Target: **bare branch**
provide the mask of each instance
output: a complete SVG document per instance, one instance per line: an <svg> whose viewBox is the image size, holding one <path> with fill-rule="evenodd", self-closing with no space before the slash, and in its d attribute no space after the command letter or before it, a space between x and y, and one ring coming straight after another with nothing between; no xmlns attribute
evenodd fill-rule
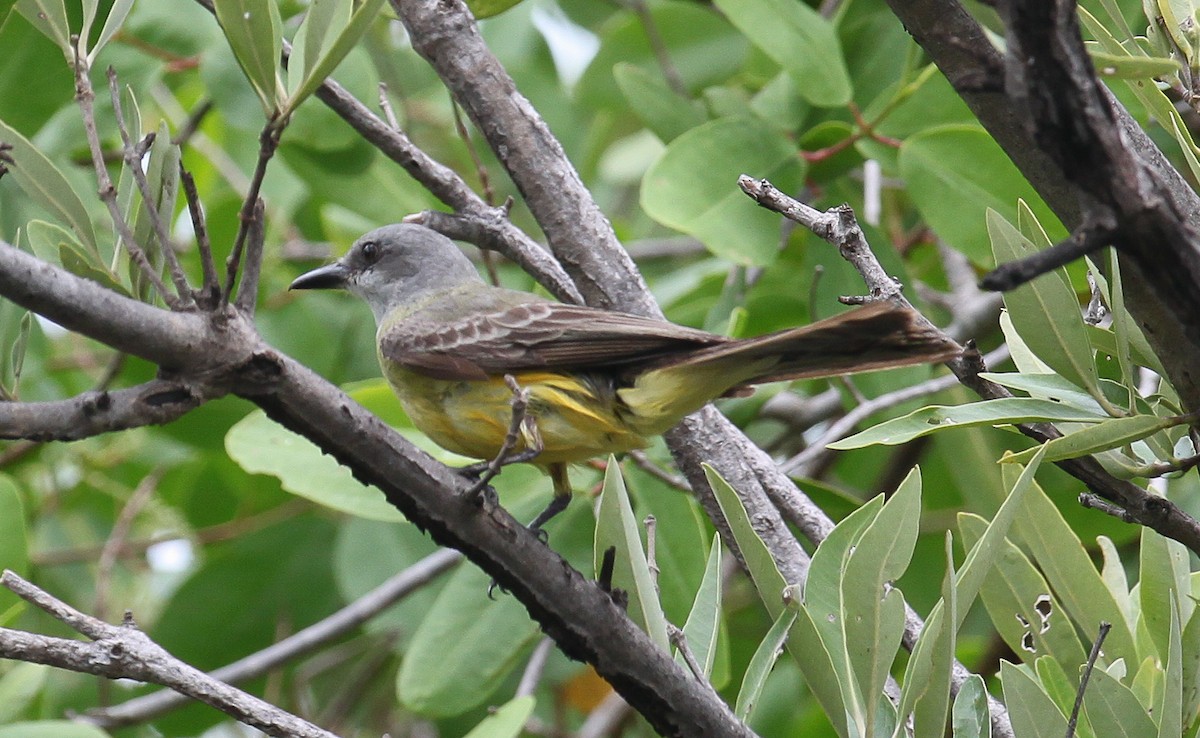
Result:
<svg viewBox="0 0 1200 738"><path fill-rule="evenodd" d="M234 285L237 278L243 251L250 232L256 228L264 228L261 222L263 215L260 200L260 192L268 165L278 147L284 127L274 114L264 126L259 138L260 143L258 160L239 214L239 228L230 254L226 263L226 277L221 299L227 304L232 297ZM261 265L256 264L251 267L256 276ZM257 256L261 261L261 249Z"/></svg>
<svg viewBox="0 0 1200 738"><path fill-rule="evenodd" d="M209 673L210 678L229 684L235 684L259 677L283 665L329 644L361 625L423 586L461 561L463 555L451 549L443 549L428 556L397 574L342 609L304 629L264 649ZM145 722L187 704L189 698L176 692L164 691L129 700L116 706L88 711L88 720L99 727L110 730Z"/></svg>
<svg viewBox="0 0 1200 738"><path fill-rule="evenodd" d="M205 308L212 309L218 302L220 285L202 204L197 191L194 178L190 172L185 169L181 160L180 165L180 175L198 247L203 275L203 285L198 294Z"/></svg>
<svg viewBox="0 0 1200 738"><path fill-rule="evenodd" d="M37 402L0 402L0 438L40 441L73 441L104 433L149 425L160 425L176 419L214 395L207 388L177 380L156 379L138 386L116 390L89 391L68 400Z"/></svg>
<svg viewBox="0 0 1200 738"><path fill-rule="evenodd" d="M74 65L76 90L75 95L80 111L98 182L98 195L106 205L113 223L129 256L166 304L173 309L180 309L186 306L168 291L165 284L136 240L117 202L116 190L108 173L96 123L94 106L95 93L90 80L90 69L85 58L78 53L79 45L76 41L73 45L76 50Z"/></svg>
<svg viewBox="0 0 1200 738"><path fill-rule="evenodd" d="M95 641L90 643L46 637L8 629L0 629L0 655L11 658L117 679L123 678L160 684L182 692L272 736L283 738L335 738L332 734L260 699L212 679L174 657L136 628L128 614L124 625L114 626L80 612L36 587L7 569L0 577L0 584Z"/></svg>
<svg viewBox="0 0 1200 738"><path fill-rule="evenodd" d="M247 234L248 244L246 264L238 289L235 305L240 311L249 316L254 314L258 294L265 236L265 212L263 199L259 198L255 204L253 214Z"/></svg>
<svg viewBox="0 0 1200 738"><path fill-rule="evenodd" d="M174 201L175 193L152 193L142 163L145 151L133 141L122 112L120 90L115 69L110 66L107 73L117 126L122 140L124 163L139 190L143 205L158 241L158 248L162 254L178 295L185 306L192 302L192 291L178 260L169 231L160 213L162 199ZM170 174L164 171L164 177Z"/></svg>

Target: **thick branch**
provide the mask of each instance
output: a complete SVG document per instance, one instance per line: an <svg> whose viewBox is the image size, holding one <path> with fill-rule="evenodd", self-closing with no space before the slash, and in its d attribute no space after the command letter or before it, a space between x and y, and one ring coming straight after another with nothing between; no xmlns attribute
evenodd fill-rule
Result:
<svg viewBox="0 0 1200 738"><path fill-rule="evenodd" d="M335 738L332 734L258 698L214 680L174 657L136 628L129 618L120 626L114 626L78 611L6 570L0 578L0 583L20 596L95 641L91 643L42 636L9 629L0 629L0 656L118 679L133 679L167 686L208 704L269 735L285 738Z"/></svg>
<svg viewBox="0 0 1200 738"><path fill-rule="evenodd" d="M1126 189L1130 196L1116 198L1118 216L1126 237L1115 243L1121 251L1120 263L1129 308L1161 361L1187 409L1200 408L1200 275L1200 254L1186 215L1200 211L1200 200L1153 142L1109 92L1101 87L1098 92L1106 101L1108 113L1070 108L1057 116L1066 125L1112 127L1105 139L1125 148L1132 170L1117 168L1119 175L1108 182L1108 187ZM1085 190L1074 177L1086 173L1064 171L1052 139L1033 135L1026 125L1030 114L1005 87L1005 63L982 29L957 0L888 0L889 5L918 43L926 50L988 131L1069 228L1081 224ZM1017 61L1051 75L1060 62L1042 45L1029 46L1029 38L1019 46L1029 55ZM1072 11L1048 6L1070 4L1037 0L1027 4L1035 13L1042 4L1060 26L1058 44ZM1069 59L1077 60L1083 51L1076 31ZM1017 31L1038 33L1036 20ZM1043 94L1054 97L1068 92L1046 88ZM1026 76L1026 84L1043 84L1037 76ZM1032 119L1033 126L1048 125L1049 121ZM1032 63L1036 59L1049 60L1039 66Z"/></svg>
<svg viewBox="0 0 1200 738"><path fill-rule="evenodd" d="M235 313L219 313L210 320L195 314L170 313L120 296L5 245L0 245L0 293L25 307L45 313L58 322L155 362L168 360L181 367L202 367L205 379L256 402L284 426L308 438L350 468L360 480L381 488L388 500L439 542L459 549L519 599L567 655L589 662L664 735L751 736L723 702L716 699L649 639L606 594L571 567L534 534L500 508L478 507L467 500L468 481L414 448L403 437L315 373L261 343L251 326Z"/></svg>
<svg viewBox="0 0 1200 738"><path fill-rule="evenodd" d="M0 402L0 438L46 441L73 441L103 433L148 425L160 425L176 419L208 399L207 390L180 380L157 379L138 386L116 390L89 391L68 400L39 402Z"/></svg>

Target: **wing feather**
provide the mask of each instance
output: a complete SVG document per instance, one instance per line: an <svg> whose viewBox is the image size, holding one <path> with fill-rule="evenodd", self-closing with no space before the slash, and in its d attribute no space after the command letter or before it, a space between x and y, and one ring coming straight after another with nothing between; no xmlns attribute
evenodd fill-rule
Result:
<svg viewBox="0 0 1200 738"><path fill-rule="evenodd" d="M575 370L618 369L661 359L673 354L728 342L726 337L630 314L546 301L532 302L447 323L436 323L415 318L396 323L381 337L380 348L384 357L420 373L442 379L477 379L525 370L548 369Z"/></svg>

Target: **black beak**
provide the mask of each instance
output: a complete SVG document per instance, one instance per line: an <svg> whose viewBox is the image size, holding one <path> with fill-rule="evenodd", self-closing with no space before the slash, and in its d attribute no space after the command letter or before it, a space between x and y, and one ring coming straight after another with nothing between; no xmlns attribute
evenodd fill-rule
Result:
<svg viewBox="0 0 1200 738"><path fill-rule="evenodd" d="M292 290L305 289L344 289L349 271L339 262L335 262L306 273L295 279L288 288Z"/></svg>

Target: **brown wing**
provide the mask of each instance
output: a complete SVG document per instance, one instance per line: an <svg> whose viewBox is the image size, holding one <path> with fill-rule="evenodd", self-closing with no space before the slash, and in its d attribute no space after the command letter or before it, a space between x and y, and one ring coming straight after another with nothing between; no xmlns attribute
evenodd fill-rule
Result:
<svg viewBox="0 0 1200 738"><path fill-rule="evenodd" d="M384 357L417 372L441 379L477 379L525 370L548 369L573 370L616 369L659 359L676 353L727 342L727 338L661 321L624 313L550 302L533 302L448 323L405 320L387 330L379 343Z"/></svg>

